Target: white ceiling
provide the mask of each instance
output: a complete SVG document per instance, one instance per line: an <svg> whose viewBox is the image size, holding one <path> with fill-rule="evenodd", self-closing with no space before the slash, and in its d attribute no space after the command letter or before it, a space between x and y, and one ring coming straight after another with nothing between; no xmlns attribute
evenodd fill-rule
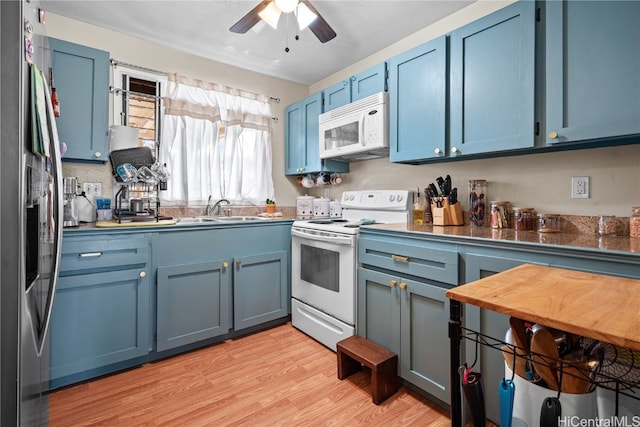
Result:
<svg viewBox="0 0 640 427"><path fill-rule="evenodd" d="M298 31L293 14L282 15L277 31L262 22L245 34L234 34L228 29L258 4L261 0L175 0L171 1L143 0L120 1L116 0L43 0L43 7L50 12L154 42L207 58L257 72L308 85L315 83L468 5L476 0L314 0L311 2L338 35L335 39L321 44L309 29ZM287 45L291 49L287 54L284 49ZM300 40L293 39L298 33Z"/></svg>

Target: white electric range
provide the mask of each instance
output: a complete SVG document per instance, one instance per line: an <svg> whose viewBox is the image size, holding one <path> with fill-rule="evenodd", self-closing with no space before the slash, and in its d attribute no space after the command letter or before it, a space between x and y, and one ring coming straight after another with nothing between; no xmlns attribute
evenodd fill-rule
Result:
<svg viewBox="0 0 640 427"><path fill-rule="evenodd" d="M356 326L357 248L357 243L360 225L375 223L396 223L409 221L413 199L413 193L406 190L372 190L368 191L345 191L341 197L342 218L327 218L295 221L292 226L292 325L335 351L337 342L355 334Z"/></svg>

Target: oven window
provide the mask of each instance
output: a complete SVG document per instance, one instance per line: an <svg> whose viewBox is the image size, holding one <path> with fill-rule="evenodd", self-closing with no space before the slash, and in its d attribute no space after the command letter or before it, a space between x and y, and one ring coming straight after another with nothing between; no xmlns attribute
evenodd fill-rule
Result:
<svg viewBox="0 0 640 427"><path fill-rule="evenodd" d="M339 261L340 252L301 244L301 279L307 282L331 291L339 292Z"/></svg>

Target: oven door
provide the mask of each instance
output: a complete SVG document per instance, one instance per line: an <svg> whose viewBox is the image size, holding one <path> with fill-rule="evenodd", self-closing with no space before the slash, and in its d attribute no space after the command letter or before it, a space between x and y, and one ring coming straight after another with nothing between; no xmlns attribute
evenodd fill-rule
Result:
<svg viewBox="0 0 640 427"><path fill-rule="evenodd" d="M350 325L355 325L356 253L357 236L292 227L292 297L340 320Z"/></svg>

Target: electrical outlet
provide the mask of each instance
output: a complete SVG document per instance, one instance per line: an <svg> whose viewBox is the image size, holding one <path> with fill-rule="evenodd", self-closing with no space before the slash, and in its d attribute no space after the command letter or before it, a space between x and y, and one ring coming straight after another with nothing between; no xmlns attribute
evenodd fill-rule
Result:
<svg viewBox="0 0 640 427"><path fill-rule="evenodd" d="M572 187L571 198L590 198L589 177L587 176L573 176L572 179Z"/></svg>
<svg viewBox="0 0 640 427"><path fill-rule="evenodd" d="M101 195L101 183L94 183L87 182L83 183L83 190L86 196L89 197L89 196L100 197Z"/></svg>

